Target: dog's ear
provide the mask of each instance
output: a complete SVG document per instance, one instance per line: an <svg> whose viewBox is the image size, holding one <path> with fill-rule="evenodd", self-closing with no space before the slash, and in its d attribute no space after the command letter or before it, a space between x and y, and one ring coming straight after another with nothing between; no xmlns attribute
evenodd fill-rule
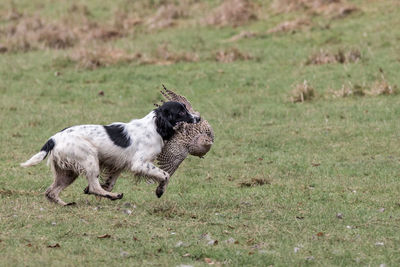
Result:
<svg viewBox="0 0 400 267"><path fill-rule="evenodd" d="M156 120L155 120L157 131L163 139L164 140L169 140L173 135L175 131L174 130L173 125L169 122L168 118L168 114L164 114L159 108L155 110L156 116Z"/></svg>

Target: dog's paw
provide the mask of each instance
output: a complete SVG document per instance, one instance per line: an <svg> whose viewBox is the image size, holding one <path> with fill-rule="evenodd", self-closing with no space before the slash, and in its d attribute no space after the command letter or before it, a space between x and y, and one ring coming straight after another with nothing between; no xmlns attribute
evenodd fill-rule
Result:
<svg viewBox="0 0 400 267"><path fill-rule="evenodd" d="M121 194L117 194L116 196L111 196L109 195L105 196L111 200L118 200L123 198L123 193L119 193Z"/></svg>
<svg viewBox="0 0 400 267"><path fill-rule="evenodd" d="M156 190L156 192L155 192L157 197L160 198L163 194L165 190L164 191L164 186L160 185L159 185Z"/></svg>

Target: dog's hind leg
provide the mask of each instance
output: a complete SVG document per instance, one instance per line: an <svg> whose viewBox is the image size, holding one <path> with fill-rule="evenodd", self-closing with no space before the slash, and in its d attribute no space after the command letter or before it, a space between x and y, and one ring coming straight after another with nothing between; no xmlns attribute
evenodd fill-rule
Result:
<svg viewBox="0 0 400 267"><path fill-rule="evenodd" d="M109 192L111 192L114 186L116 181L120 174L120 172L116 172L118 173L107 174L107 178L105 179L104 183L101 184L101 187L105 190ZM83 192L88 193L89 187L88 185Z"/></svg>
<svg viewBox="0 0 400 267"><path fill-rule="evenodd" d="M69 170L64 170L62 169L53 162L52 164L52 168L54 176L54 181L52 185L46 190L45 195L47 199L51 201L59 204L64 206L76 204L74 202L70 203L66 203L62 200L60 199L59 195L61 191L74 182L78 175L75 171Z"/></svg>
<svg viewBox="0 0 400 267"><path fill-rule="evenodd" d="M87 194L93 194L99 196L108 198L112 200L122 199L123 195L122 193L112 193L107 191L102 188L99 182L99 178L100 170L98 162L94 157L89 156L85 161L81 163L82 166L85 170L86 175L88 182L88 187L83 191Z"/></svg>
<svg viewBox="0 0 400 267"><path fill-rule="evenodd" d="M103 184L101 184L102 188L109 192L111 192L114 186L116 181L118 178L120 174L120 172L116 172L116 173L109 174L107 180L106 178Z"/></svg>

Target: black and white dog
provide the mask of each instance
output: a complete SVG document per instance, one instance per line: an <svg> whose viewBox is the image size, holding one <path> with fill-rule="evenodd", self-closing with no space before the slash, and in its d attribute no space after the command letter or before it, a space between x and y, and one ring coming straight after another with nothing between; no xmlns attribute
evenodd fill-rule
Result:
<svg viewBox="0 0 400 267"><path fill-rule="evenodd" d="M114 200L123 198L123 193L112 193L111 191L121 171L129 170L138 175L143 175L154 180L159 183L156 193L159 198L163 194L169 179L169 174L154 165L153 162L164 146L164 141L168 140L174 135L174 127L178 122L196 123L201 119L197 116L190 113L182 103L170 101L155 109L143 118L133 120L128 123L113 123L107 126L97 125L80 125L67 128L55 134L45 144L40 151L20 166L27 167L40 163L49 154L49 162L55 178L53 183L46 191L46 198L62 205L69 205L74 203L66 203L60 199L59 195L62 190L72 183L80 174L84 174L88 181L88 186L84 192L88 194L93 194ZM99 179L101 172L106 175L104 184L100 186Z"/></svg>

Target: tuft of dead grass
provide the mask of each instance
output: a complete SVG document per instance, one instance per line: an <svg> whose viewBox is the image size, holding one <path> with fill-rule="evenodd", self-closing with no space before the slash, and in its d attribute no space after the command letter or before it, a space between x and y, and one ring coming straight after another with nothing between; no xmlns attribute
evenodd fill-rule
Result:
<svg viewBox="0 0 400 267"><path fill-rule="evenodd" d="M330 90L331 93L334 98L339 98L353 96L373 96L388 95L392 95L397 94L397 86L389 83L381 72L381 78L373 82L371 86L363 85L349 83L341 86L343 87L339 90Z"/></svg>
<svg viewBox="0 0 400 267"><path fill-rule="evenodd" d="M4 13L3 12L1 16L5 21L9 21L16 20L22 17L23 15L22 13L18 11L15 7L12 7L9 9Z"/></svg>
<svg viewBox="0 0 400 267"><path fill-rule="evenodd" d="M68 12L71 13L75 14L79 14L86 17L91 16L91 13L86 5L82 4L73 3L68 9Z"/></svg>
<svg viewBox="0 0 400 267"><path fill-rule="evenodd" d="M204 21L206 25L225 26L229 25L232 26L239 26L244 24L252 20L256 20L257 18L254 5L251 1L247 0L224 0L221 5L212 11L210 15L206 17Z"/></svg>
<svg viewBox="0 0 400 267"><path fill-rule="evenodd" d="M305 79L304 82L300 84L297 84L293 90L291 91L290 100L293 103L303 102L312 100L315 96L315 92L314 88L310 86L308 82Z"/></svg>
<svg viewBox="0 0 400 267"><path fill-rule="evenodd" d="M127 33L131 32L134 27L143 23L143 19L134 13L121 10L117 10L114 14L113 21L112 19L112 24L114 29L119 29L124 32Z"/></svg>
<svg viewBox="0 0 400 267"><path fill-rule="evenodd" d="M249 180L239 182L239 186L242 187L249 187L267 185L271 184L271 180L268 178L252 178Z"/></svg>
<svg viewBox="0 0 400 267"><path fill-rule="evenodd" d="M10 25L1 31L0 37L3 37L3 45L7 51L12 52L20 50L24 51L36 49L50 48L59 49L67 48L73 46L77 40L76 34L68 27L66 25L53 23L45 23L40 17L29 17L17 20L14 24Z"/></svg>
<svg viewBox="0 0 400 267"><path fill-rule="evenodd" d="M168 65L177 63L182 62L196 62L199 60L199 56L197 54L188 52L179 52L171 51L168 46L169 45L165 43L160 45L159 45L155 51L153 52L151 57L147 57L145 55L140 61L141 64L149 64L164 65Z"/></svg>
<svg viewBox="0 0 400 267"><path fill-rule="evenodd" d="M295 33L293 32L295 32L311 26L311 20L310 20L306 18L300 18L302 19L298 19L290 21L285 21L281 23L267 31L267 33L287 32Z"/></svg>
<svg viewBox="0 0 400 267"><path fill-rule="evenodd" d="M333 18L341 18L351 14L359 10L359 8L349 3L345 0L274 0L271 7L279 12L305 11L311 14L316 15L322 15L329 16Z"/></svg>
<svg viewBox="0 0 400 267"><path fill-rule="evenodd" d="M381 74L381 79L374 82L369 90L366 91L366 94L371 96L388 95L392 95L397 94L397 87L398 86L389 84L389 83L385 78L383 74Z"/></svg>
<svg viewBox="0 0 400 267"><path fill-rule="evenodd" d="M176 20L183 17L187 16L186 9L183 8L174 4L166 4L168 5L163 5L159 7L156 13L147 20L146 24L149 28L150 29L161 29L173 26L176 24Z"/></svg>
<svg viewBox="0 0 400 267"><path fill-rule="evenodd" d="M139 23L138 20L132 21L132 17L123 17L111 23L100 23L94 22L89 19L90 13L86 6L82 5L72 5L68 10L68 16L55 21L47 21L37 16L18 16L12 21L7 24L0 26L0 34L1 52L10 52L36 50L49 48L54 49L63 49L73 47L79 45L87 46L87 44L95 40L108 41L123 37L131 30L133 26Z"/></svg>
<svg viewBox="0 0 400 267"><path fill-rule="evenodd" d="M220 50L216 52L214 57L216 61L226 63L230 63L239 60L250 60L254 58L250 55L250 54L242 52L239 49L235 48L227 48L229 49Z"/></svg>
<svg viewBox="0 0 400 267"><path fill-rule="evenodd" d="M358 62L361 58L361 52L357 49L352 49L346 52L342 49L340 49L335 53L328 52L321 49L319 52L313 54L309 57L305 63L305 65L319 65L337 63L345 64L346 63L353 63Z"/></svg>
<svg viewBox="0 0 400 267"><path fill-rule="evenodd" d="M365 94L365 90L364 86L358 85L354 85L350 83L346 84L343 84L341 89L337 90L331 90L331 93L334 98L341 98L353 96L364 96Z"/></svg>

